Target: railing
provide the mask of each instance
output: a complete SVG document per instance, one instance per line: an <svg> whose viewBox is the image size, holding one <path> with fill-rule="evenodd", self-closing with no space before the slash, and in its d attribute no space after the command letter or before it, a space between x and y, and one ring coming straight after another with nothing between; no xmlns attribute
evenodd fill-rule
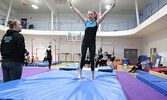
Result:
<svg viewBox="0 0 167 100"><path fill-rule="evenodd" d="M101 31L107 32L110 31L119 31L132 29L136 27L137 26L137 22L135 17L134 19L132 19L128 21L121 22L109 23L101 23ZM148 4L144 10L140 12L139 16L140 20L140 23L142 23L151 16L164 6L167 4L167 0L154 0L149 3L151 4ZM55 23L54 21L53 26L54 31L84 31L84 25L83 23L79 23L63 22L59 22ZM51 22L44 22L40 21L42 22L37 21L39 22L31 21L22 21L23 28L26 27L26 29L39 30L43 30L43 31L45 30L50 31L51 29ZM2 15L0 15L0 24L3 25L5 24L5 21L6 17Z"/></svg>
<svg viewBox="0 0 167 100"><path fill-rule="evenodd" d="M151 16L158 11L164 6L167 4L167 0L153 0L149 3L151 4L148 4L144 10L140 12L139 17L140 15L140 23L142 23Z"/></svg>
<svg viewBox="0 0 167 100"><path fill-rule="evenodd" d="M0 25L5 25L6 16L0 15Z"/></svg>

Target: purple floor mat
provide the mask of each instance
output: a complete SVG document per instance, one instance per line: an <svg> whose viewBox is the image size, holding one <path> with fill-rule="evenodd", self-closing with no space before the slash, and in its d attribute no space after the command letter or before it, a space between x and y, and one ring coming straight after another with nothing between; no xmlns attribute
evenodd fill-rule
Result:
<svg viewBox="0 0 167 100"><path fill-rule="evenodd" d="M47 68L25 68L24 66L23 70L21 79L22 78L24 78L35 75L45 72L47 72ZM3 78L2 72L2 68L0 66L0 78Z"/></svg>
<svg viewBox="0 0 167 100"><path fill-rule="evenodd" d="M118 77L118 79L123 89L128 100L167 100L167 97L157 91L141 81L137 79L131 75L126 72L118 71L116 71L116 73Z"/></svg>

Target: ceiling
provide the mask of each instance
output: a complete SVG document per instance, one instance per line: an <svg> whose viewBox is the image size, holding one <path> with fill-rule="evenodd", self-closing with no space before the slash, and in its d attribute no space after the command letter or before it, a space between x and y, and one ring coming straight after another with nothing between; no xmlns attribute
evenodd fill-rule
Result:
<svg viewBox="0 0 167 100"><path fill-rule="evenodd" d="M21 13L21 12L28 13L49 13L50 11L49 7L50 8L53 9L54 13L73 13L73 11L69 8L68 4L68 0L13 0L13 4L12 8L18 12ZM112 13L135 13L135 0L117 0L115 8L110 12ZM90 9L95 9L97 12L99 8L99 0L72 0L73 5L77 8L83 13L88 13L86 12ZM144 9L151 0L138 0L138 4L139 8L140 11ZM101 0L102 12L104 12L106 10L105 7L107 4L111 4L113 0ZM9 6L11 0L0 0ZM34 9L30 6L33 4L35 4L40 8L38 9Z"/></svg>

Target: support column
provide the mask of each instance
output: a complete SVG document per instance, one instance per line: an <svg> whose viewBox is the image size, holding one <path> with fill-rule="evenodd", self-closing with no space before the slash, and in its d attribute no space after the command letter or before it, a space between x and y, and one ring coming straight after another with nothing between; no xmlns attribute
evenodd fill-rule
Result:
<svg viewBox="0 0 167 100"><path fill-rule="evenodd" d="M51 11L51 31L53 32L54 31L53 28L53 20L54 14L53 16L53 11Z"/></svg>
<svg viewBox="0 0 167 100"><path fill-rule="evenodd" d="M11 0L10 3L10 4L7 15L5 23L5 27L7 27L7 24L11 10L12 5L13 1L14 0Z"/></svg>
<svg viewBox="0 0 167 100"><path fill-rule="evenodd" d="M137 22L137 26L140 25L139 16L138 4L138 0L135 0L135 4L136 14Z"/></svg>
<svg viewBox="0 0 167 100"><path fill-rule="evenodd" d="M58 27L57 29L58 26L57 21L57 16L56 18L56 31L58 31Z"/></svg>

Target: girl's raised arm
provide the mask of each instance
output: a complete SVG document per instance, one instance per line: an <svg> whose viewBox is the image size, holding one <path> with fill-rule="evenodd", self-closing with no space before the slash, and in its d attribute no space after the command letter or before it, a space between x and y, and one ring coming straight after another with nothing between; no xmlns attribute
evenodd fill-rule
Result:
<svg viewBox="0 0 167 100"><path fill-rule="evenodd" d="M107 14L110 12L115 5L116 4L116 0L114 0L112 4L109 9L105 11L101 17L97 20L97 24L99 25Z"/></svg>
<svg viewBox="0 0 167 100"><path fill-rule="evenodd" d="M69 4L71 8L72 6L72 8L78 15L84 24L86 23L87 19L81 14L79 10L72 5L71 0L69 0Z"/></svg>

